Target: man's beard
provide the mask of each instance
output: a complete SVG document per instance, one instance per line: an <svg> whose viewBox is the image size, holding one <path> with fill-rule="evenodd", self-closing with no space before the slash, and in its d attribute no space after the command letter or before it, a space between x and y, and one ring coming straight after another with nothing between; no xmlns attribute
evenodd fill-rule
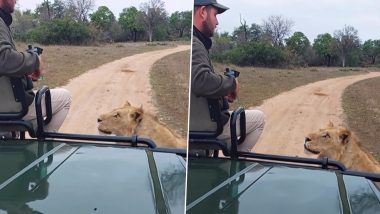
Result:
<svg viewBox="0 0 380 214"><path fill-rule="evenodd" d="M4 8L2 8L5 12L10 14L14 12L14 6L11 5L7 2L6 2L3 7Z"/></svg>
<svg viewBox="0 0 380 214"><path fill-rule="evenodd" d="M208 37L212 37L214 34L214 28L209 24L210 22L208 17L205 21L204 20L202 24L203 28L203 31L204 35Z"/></svg>

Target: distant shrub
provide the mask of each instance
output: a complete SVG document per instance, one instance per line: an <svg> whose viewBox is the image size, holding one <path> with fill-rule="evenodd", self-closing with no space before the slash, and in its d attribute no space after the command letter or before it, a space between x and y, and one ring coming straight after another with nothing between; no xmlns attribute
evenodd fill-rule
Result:
<svg viewBox="0 0 380 214"><path fill-rule="evenodd" d="M225 56L228 62L241 66L254 66L256 65L270 67L277 67L283 65L285 62L285 57L283 51L279 48L265 42L251 42L239 46L235 48L228 52Z"/></svg>
<svg viewBox="0 0 380 214"><path fill-rule="evenodd" d="M35 42L43 44L71 44L76 45L85 43L90 37L90 31L88 26L84 23L71 20L67 19L56 19L49 22L44 23L29 32L29 37Z"/></svg>

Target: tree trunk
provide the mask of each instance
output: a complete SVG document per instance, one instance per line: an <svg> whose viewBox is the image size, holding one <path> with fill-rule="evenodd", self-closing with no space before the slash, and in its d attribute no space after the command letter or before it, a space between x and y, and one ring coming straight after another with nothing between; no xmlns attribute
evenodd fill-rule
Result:
<svg viewBox="0 0 380 214"><path fill-rule="evenodd" d="M149 38L149 42L152 42L152 39L153 31L151 30L148 31Z"/></svg>
<svg viewBox="0 0 380 214"><path fill-rule="evenodd" d="M346 61L345 57L342 57L342 67L345 67L346 64L345 59Z"/></svg>
<svg viewBox="0 0 380 214"><path fill-rule="evenodd" d="M376 56L372 56L372 60L371 64L374 65L376 62Z"/></svg>
<svg viewBox="0 0 380 214"><path fill-rule="evenodd" d="M136 42L137 40L137 32L135 29L133 32L133 41Z"/></svg>
<svg viewBox="0 0 380 214"><path fill-rule="evenodd" d="M327 57L327 67L330 67L331 65L331 57L329 54Z"/></svg>

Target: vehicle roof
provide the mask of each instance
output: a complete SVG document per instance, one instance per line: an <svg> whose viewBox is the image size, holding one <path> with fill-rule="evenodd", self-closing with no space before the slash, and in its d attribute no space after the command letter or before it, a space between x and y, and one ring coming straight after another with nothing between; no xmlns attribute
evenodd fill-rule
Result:
<svg viewBox="0 0 380 214"><path fill-rule="evenodd" d="M145 148L135 148L112 145L89 145L81 143L65 143L58 141L48 141L41 143L34 141L18 141L0 145L0 213L6 213L20 208L46 213L164 213L183 213L184 208L186 165L183 157L172 153L164 153Z"/></svg>
<svg viewBox="0 0 380 214"><path fill-rule="evenodd" d="M363 177L344 175L334 170L327 170L311 167L288 165L247 160L235 160L220 158L196 158L188 160L187 203L187 213L226 213L254 213L267 214L290 213L294 214L333 213L380 213L380 192L372 182Z"/></svg>

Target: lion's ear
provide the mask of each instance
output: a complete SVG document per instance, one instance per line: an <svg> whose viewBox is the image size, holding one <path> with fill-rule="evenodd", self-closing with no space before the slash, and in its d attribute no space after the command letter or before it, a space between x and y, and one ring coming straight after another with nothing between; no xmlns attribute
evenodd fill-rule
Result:
<svg viewBox="0 0 380 214"><path fill-rule="evenodd" d="M334 126L334 125L330 120L329 123L327 125L328 128L333 128Z"/></svg>
<svg viewBox="0 0 380 214"><path fill-rule="evenodd" d="M345 128L341 129L339 131L339 139L341 143L346 144L350 141L351 135L351 131Z"/></svg>
<svg viewBox="0 0 380 214"><path fill-rule="evenodd" d="M124 107L128 107L132 105L128 102L130 101L126 101L124 105Z"/></svg>
<svg viewBox="0 0 380 214"><path fill-rule="evenodd" d="M143 107L142 103L139 108L136 110L142 113L144 113Z"/></svg>

